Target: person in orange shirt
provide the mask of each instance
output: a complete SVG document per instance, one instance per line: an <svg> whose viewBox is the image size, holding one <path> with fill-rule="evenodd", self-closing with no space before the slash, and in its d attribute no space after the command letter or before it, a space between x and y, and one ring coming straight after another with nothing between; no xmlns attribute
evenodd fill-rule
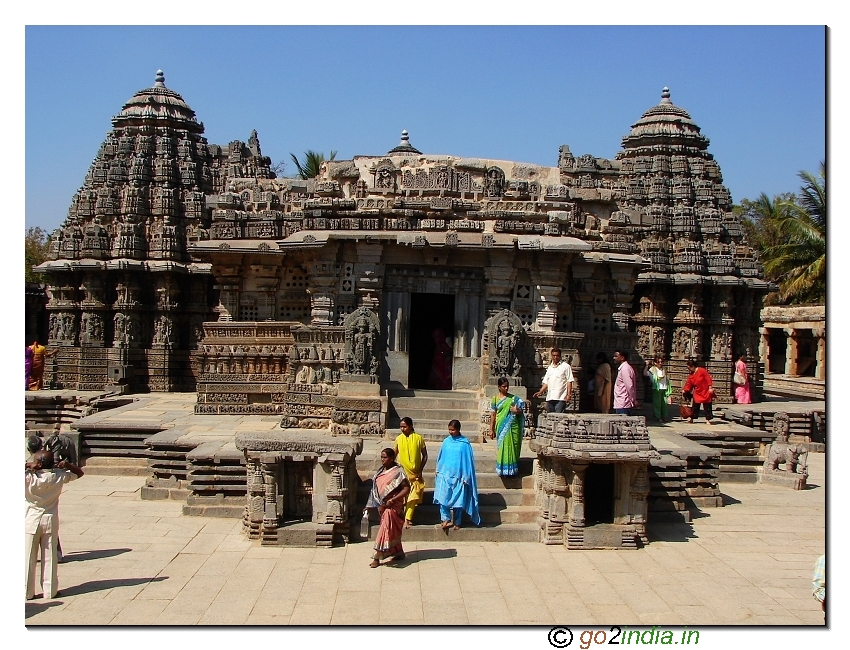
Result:
<svg viewBox="0 0 850 650"><path fill-rule="evenodd" d="M687 393L692 391L694 404L692 415L687 421L691 423L699 414L700 405L702 405L705 411L706 423L711 424L713 419L712 406L713 399L715 395L715 391L712 378L706 368L702 367L698 367L695 360L689 359L686 363L690 374L683 387L683 396Z"/></svg>

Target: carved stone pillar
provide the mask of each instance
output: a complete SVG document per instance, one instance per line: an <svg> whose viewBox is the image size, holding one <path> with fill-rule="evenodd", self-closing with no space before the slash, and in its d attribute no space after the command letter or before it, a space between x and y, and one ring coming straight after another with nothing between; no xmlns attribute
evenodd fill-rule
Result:
<svg viewBox="0 0 850 650"><path fill-rule="evenodd" d="M382 246L365 242L356 242L357 260L353 267L356 290L360 297L360 305L373 310L378 310L380 305L380 297L382 293L384 280L384 266L381 262Z"/></svg>
<svg viewBox="0 0 850 650"><path fill-rule="evenodd" d="M127 349L141 347L141 326L139 310L141 309L141 290L137 279L132 274L126 273L116 284L116 291L117 299L113 305L114 317L114 326L113 347Z"/></svg>
<svg viewBox="0 0 850 650"><path fill-rule="evenodd" d="M490 265L484 269L487 284L486 291L486 309L488 317L503 309L510 309L517 271L513 266L513 255L505 255L498 253L491 253Z"/></svg>
<svg viewBox="0 0 850 650"><path fill-rule="evenodd" d="M760 328L760 334L759 355L760 361L766 372L770 372L769 362L770 348L769 339L770 341L770 332L769 328L764 328Z"/></svg>
<svg viewBox="0 0 850 650"><path fill-rule="evenodd" d="M825 328L812 329L812 332L817 341L815 378L821 380L825 380L825 366L826 362L825 339Z"/></svg>
<svg viewBox="0 0 850 650"><path fill-rule="evenodd" d="M64 274L55 279L55 283L48 286L49 300L47 306L49 313L49 323L48 346L74 346L77 342L78 321L77 317L80 307L77 292L77 285L72 274Z"/></svg>
<svg viewBox="0 0 850 650"><path fill-rule="evenodd" d="M536 327L537 331L554 332L557 328L558 308L559 296L563 288L561 285L549 284L536 284L537 302Z"/></svg>
<svg viewBox="0 0 850 650"><path fill-rule="evenodd" d="M311 325L334 325L335 300L338 282L336 275L335 263L322 261L312 263L310 268L311 274L307 291L311 299Z"/></svg>
<svg viewBox="0 0 850 650"><path fill-rule="evenodd" d="M573 474L570 489L571 495L569 513L569 522L572 527L584 527L585 522L584 483L585 473L588 466L586 463L574 463L572 464Z"/></svg>
<svg viewBox="0 0 850 650"><path fill-rule="evenodd" d="M277 530L279 526L281 513L278 506L279 502L277 474L279 466L279 457L275 454L265 454L261 455L264 490L264 507L262 523L261 545L277 545Z"/></svg>
<svg viewBox="0 0 850 650"><path fill-rule="evenodd" d="M611 318L611 330L629 331L629 321L634 295L635 271L630 267L612 265L610 269L613 283L613 312Z"/></svg>
<svg viewBox="0 0 850 650"><path fill-rule="evenodd" d="M249 539L255 540L260 538L265 509L265 488L262 464L258 457L249 457L248 461L247 474L247 498L246 511L243 520L243 526L247 531Z"/></svg>
<svg viewBox="0 0 850 650"><path fill-rule="evenodd" d="M792 328L784 328L787 335L786 347L785 374L795 376L798 374L798 365L797 361L798 353L798 335L796 329Z"/></svg>
<svg viewBox="0 0 850 650"><path fill-rule="evenodd" d="M86 274L80 289L83 294L83 299L81 303L80 344L87 347L104 347L104 319L106 307L103 300L104 296L104 290L99 274Z"/></svg>
<svg viewBox="0 0 850 650"><path fill-rule="evenodd" d="M636 532L643 543L647 543L647 538L646 529L648 509L647 497L650 490L647 473L647 466L643 464L636 467L634 471L634 476L630 491L630 498L632 502L630 510L631 514L631 521L635 526Z"/></svg>
<svg viewBox="0 0 850 650"><path fill-rule="evenodd" d="M214 264L213 269L216 281L213 287L219 293L219 305L214 309L218 314L218 321L230 321L239 319L239 301L242 284L242 267L240 263L226 265Z"/></svg>

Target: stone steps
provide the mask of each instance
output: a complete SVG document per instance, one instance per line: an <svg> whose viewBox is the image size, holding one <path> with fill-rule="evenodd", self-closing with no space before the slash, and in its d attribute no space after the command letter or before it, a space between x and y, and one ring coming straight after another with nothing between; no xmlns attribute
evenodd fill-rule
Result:
<svg viewBox="0 0 850 650"><path fill-rule="evenodd" d="M85 474L92 475L115 476L147 476L151 473L146 459L142 458L110 457L101 457L95 456L84 458L82 467Z"/></svg>
<svg viewBox="0 0 850 650"><path fill-rule="evenodd" d="M448 422L453 419L461 421L461 432L472 442L481 442L480 427L480 407L478 393L471 391L440 391L415 389L417 390L390 391L387 422L387 430L397 431L402 417L410 417L414 423L414 429L428 442L440 441L446 437Z"/></svg>
<svg viewBox="0 0 850 650"><path fill-rule="evenodd" d="M495 475L495 453L496 447L495 442L492 441L481 446L492 446L492 451L488 453L475 449L474 454L474 461L476 474L480 480L482 476L489 473ZM377 470L380 464L378 460L378 451L373 455L365 452L356 458L356 465L358 472L364 480L370 479ZM430 475L433 479L439 448L431 446L429 450L429 456L428 461L425 465L423 473L426 477ZM526 456L519 458L519 476L529 475L532 471L533 457ZM393 445L392 441L386 441L389 448Z"/></svg>
<svg viewBox="0 0 850 650"><path fill-rule="evenodd" d="M481 526L475 526L464 518L463 526L458 530L443 530L439 524L415 524L409 529L404 530L402 538L402 544L409 542L475 542L479 541L496 542L538 542L539 536L539 528L537 523L502 523L497 525L485 524L483 521ZM378 524L370 525L370 541L364 542L371 545L374 541L377 532Z"/></svg>
<svg viewBox="0 0 850 650"><path fill-rule="evenodd" d="M437 449L439 445L448 435L447 428L447 424L449 420L444 420L440 428L440 421L434 421L429 424L436 428L424 428L417 426L416 431L423 439L427 443L437 443ZM478 422L466 421L461 421L462 432L465 437L475 444L481 444L483 440L478 428ZM398 427L396 423L396 426L389 425L388 428L391 432L394 430L398 433Z"/></svg>

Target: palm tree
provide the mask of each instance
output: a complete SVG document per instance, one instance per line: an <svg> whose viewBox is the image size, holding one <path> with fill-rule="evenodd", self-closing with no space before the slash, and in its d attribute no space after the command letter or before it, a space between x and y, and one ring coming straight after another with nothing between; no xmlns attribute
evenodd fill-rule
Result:
<svg viewBox="0 0 850 650"><path fill-rule="evenodd" d="M824 162L821 162L819 176L803 171L798 174L803 182L799 197L781 202L782 213L776 215L776 227L782 239L765 250L765 271L768 277L779 282L779 299L784 303L822 302L826 297L826 178Z"/></svg>
<svg viewBox="0 0 850 650"><path fill-rule="evenodd" d="M323 152L317 152L309 150L305 152L303 161L299 161L297 157L291 153L290 155L298 171L298 177L305 180L318 176L320 172L321 164L327 160L334 160L338 151L331 151L329 158L325 158Z"/></svg>

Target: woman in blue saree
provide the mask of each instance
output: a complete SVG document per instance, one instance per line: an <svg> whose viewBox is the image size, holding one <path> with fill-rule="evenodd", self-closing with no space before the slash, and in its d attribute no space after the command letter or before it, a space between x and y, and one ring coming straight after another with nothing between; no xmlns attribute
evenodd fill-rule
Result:
<svg viewBox="0 0 850 650"><path fill-rule="evenodd" d="M496 474L502 476L512 476L518 474L518 464L524 428L523 415L524 402L519 397L508 392L510 382L503 377L498 380L498 387L499 393L493 397L491 404L490 437L497 440Z"/></svg>

